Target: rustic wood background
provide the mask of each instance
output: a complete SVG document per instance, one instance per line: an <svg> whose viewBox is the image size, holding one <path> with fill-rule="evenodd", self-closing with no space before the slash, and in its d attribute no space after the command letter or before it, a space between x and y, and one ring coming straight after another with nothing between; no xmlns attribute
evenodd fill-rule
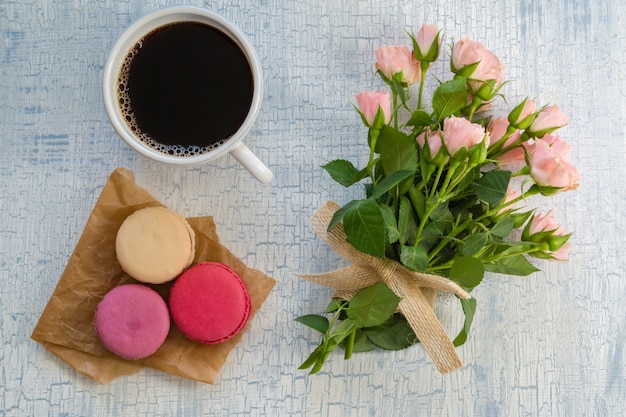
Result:
<svg viewBox="0 0 626 417"><path fill-rule="evenodd" d="M624 252L626 153L624 137L626 117L626 6L616 0L431 0L254 1L188 0L188 4L206 7L239 24L257 49L264 68L265 92L262 110L247 143L276 174L271 185L258 184L230 157L193 169L165 167L140 158L119 140L109 124L101 103L100 80L108 50L127 26L143 14L178 1L82 0L0 0L0 416L9 416L357 416L617 416L626 414L626 256ZM493 49L507 67L507 78L513 81L502 90L513 104L530 94L542 104L557 103L572 121L561 133L570 143L582 178L579 190L541 201L573 235L569 263L538 262L542 271L526 278L489 275L475 293L479 307L468 343L459 349L465 368L444 377L438 374L420 346L401 352L359 354L347 362L335 354L321 373L311 377L296 368L317 343L317 335L292 320L297 316L323 310L331 291L299 279L294 274L324 272L344 263L311 233L308 223L312 212L328 198L344 204L359 193L334 184L319 166L334 158L365 161L365 132L351 103L356 92L381 87L372 70L375 49L381 45L409 43L405 31L417 31L423 22L444 28L446 45L466 34ZM80 235L107 176L118 165L134 170L138 183L171 208L187 216L214 215L222 242L247 264L274 277L279 283L228 360L215 385L209 386L150 370L102 386L75 372L29 337ZM445 326L454 334L462 320L455 300L441 296L436 310ZM448 63L440 60L433 73L443 75Z"/></svg>

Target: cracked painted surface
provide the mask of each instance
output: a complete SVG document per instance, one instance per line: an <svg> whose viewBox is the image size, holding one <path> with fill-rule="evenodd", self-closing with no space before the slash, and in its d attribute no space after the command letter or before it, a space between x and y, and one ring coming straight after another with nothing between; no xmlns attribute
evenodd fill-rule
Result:
<svg viewBox="0 0 626 417"><path fill-rule="evenodd" d="M161 167L138 157L115 136L101 105L101 73L109 48L128 25L142 15L174 1L1 0L0 5L0 371L0 416L112 416L116 415L331 416L616 416L625 414L626 382L626 304L625 207L626 145L624 135L626 104L625 8L614 0L521 0L517 2L434 0L429 2L360 0L292 2L261 0L255 2L193 1L239 23L263 61L265 92L261 113L247 143L275 173L271 185L259 185L231 157L191 169ZM296 273L316 273L333 269L342 261L314 236L308 225L311 213L328 198L345 203L361 192L336 186L319 167L333 158L365 161L363 126L351 105L355 92L382 87L372 75L375 48L387 44L407 43L405 31L417 30L423 22L442 26L448 43L465 35L484 43L500 57L512 82L503 90L513 103L530 94L543 104L557 103L572 121L561 132L573 146L572 156L583 178L579 190L548 200L566 229L574 233L569 263L540 263L541 272L525 278L489 275L474 293L479 305L469 342L458 350L466 367L442 378L420 347L400 352L358 354L347 363L337 354L320 374L310 377L296 368L316 344L317 336L292 320L297 316L322 310L331 292L297 278ZM214 215L222 242L243 261L277 279L277 285L240 344L229 357L216 385L208 386L149 370L102 386L75 372L28 338L69 257L108 174L119 165L135 171L137 182L168 206L186 216ZM436 308L442 322L453 334L461 323L455 300L443 297ZM439 60L432 73L441 74L448 64Z"/></svg>

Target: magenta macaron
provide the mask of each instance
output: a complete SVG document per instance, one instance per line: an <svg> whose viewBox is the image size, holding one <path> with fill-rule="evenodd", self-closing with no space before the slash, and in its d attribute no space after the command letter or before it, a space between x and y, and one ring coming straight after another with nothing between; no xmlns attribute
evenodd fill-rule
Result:
<svg viewBox="0 0 626 417"><path fill-rule="evenodd" d="M167 305L161 296L155 291L147 286L136 284L127 284L115 288L108 292L97 306L94 322L97 335L108 350L126 359L135 360L143 358L155 353L165 340L168 334L170 326L170 317Z"/></svg>
<svg viewBox="0 0 626 417"><path fill-rule="evenodd" d="M228 266L220 263L210 262L203 262L190 267L177 278L171 289L169 303L173 321L188 338L204 344L216 344L227 340L236 335L244 326L248 320L251 309L251 304L248 290L239 276Z"/></svg>

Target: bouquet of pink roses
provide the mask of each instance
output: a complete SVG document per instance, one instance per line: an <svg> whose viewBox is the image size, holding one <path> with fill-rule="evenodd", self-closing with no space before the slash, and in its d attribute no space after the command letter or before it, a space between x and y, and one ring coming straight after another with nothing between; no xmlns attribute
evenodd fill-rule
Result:
<svg viewBox="0 0 626 417"><path fill-rule="evenodd" d="M364 197L342 206L329 202L315 213L311 222L317 234L353 265L326 274L304 275L305 279L335 288L336 292L325 313L300 316L296 320L320 332L323 340L300 367L316 373L337 346L344 349L346 360L355 352L375 349L403 349L420 341L443 374L463 366L454 349L465 342L474 316L477 301L468 293L481 283L485 272L526 276L538 270L528 257L558 260L566 260L570 237L555 220L550 212L544 214L518 207L519 203L534 195L549 196L577 188L579 176L571 161L569 145L554 132L569 121L555 104L539 108L534 100L526 98L501 117L494 117L494 104L504 83L504 68L499 59L481 44L465 37L453 45L450 61L451 79L440 82L427 105L423 99L426 73L440 55L440 31L436 26L424 25L415 37L411 36L412 46L385 46L376 51L376 70L389 91L369 91L356 94L357 110L368 129L369 160L366 166L359 168L340 158L323 166L333 179L345 187L364 182ZM451 292L459 298L465 317L464 326L452 342L436 318L432 308L437 290ZM419 86L416 99L412 95L415 84Z"/></svg>

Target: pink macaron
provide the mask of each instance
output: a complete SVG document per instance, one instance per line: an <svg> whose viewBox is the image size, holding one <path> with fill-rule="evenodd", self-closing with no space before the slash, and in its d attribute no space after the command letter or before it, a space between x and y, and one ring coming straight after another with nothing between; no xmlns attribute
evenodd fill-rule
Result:
<svg viewBox="0 0 626 417"><path fill-rule="evenodd" d="M143 358L155 353L165 340L168 334L170 326L170 317L167 305L161 296L155 291L147 286L136 284L130 284L117 287L108 292L98 305L95 314L95 331L105 347L112 352L126 359L135 360Z"/></svg>
<svg viewBox="0 0 626 417"><path fill-rule="evenodd" d="M190 339L205 344L216 344L229 339L237 334L244 326L248 320L251 309L251 303L247 288L239 276L228 266L220 263L204 262L190 267L177 278L171 289L169 304L173 320L180 330Z"/></svg>

